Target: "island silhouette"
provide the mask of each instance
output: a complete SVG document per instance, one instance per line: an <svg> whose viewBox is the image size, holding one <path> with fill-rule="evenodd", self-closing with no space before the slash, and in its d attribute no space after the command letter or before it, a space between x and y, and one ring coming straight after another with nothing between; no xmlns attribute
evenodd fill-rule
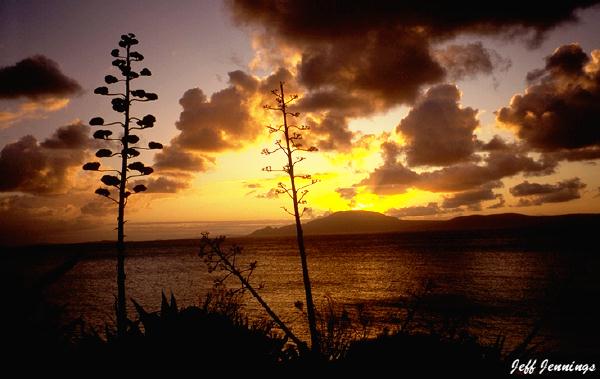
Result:
<svg viewBox="0 0 600 379"><path fill-rule="evenodd" d="M304 231L306 235L370 234L384 233L442 231L497 230L519 230L526 232L550 233L555 230L563 234L591 236L600 226L600 214L571 214L547 216L533 216L514 213L506 213L490 215L473 215L456 217L446 220L404 220L371 211L355 210L357 211L341 211L309 221L304 224ZM248 235L248 237L262 237L295 236L295 225L290 225L279 227L273 227L269 226L256 230Z"/></svg>

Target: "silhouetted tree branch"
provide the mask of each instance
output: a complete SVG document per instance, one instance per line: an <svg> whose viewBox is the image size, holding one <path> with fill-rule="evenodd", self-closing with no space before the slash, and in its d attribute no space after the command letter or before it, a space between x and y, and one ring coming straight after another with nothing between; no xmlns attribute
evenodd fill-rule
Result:
<svg viewBox="0 0 600 379"><path fill-rule="evenodd" d="M225 273L225 275L215 280L215 284L222 284L232 275L236 277L242 285L240 290L248 290L285 334L289 338L297 345L300 350L307 350L306 344L297 337L278 316L263 299L255 288L251 283L250 278L257 266L257 261L250 262L245 268L241 268L236 261L238 256L242 250L241 246L232 245L229 249L225 249L221 246L225 239L223 236L212 239L208 237L208 233L203 233L200 243L200 255L204 260L207 265L209 272L220 271Z"/></svg>

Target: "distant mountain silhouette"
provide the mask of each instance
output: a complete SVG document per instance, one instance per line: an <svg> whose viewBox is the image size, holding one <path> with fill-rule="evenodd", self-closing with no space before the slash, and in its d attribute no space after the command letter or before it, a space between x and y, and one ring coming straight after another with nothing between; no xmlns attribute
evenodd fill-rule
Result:
<svg viewBox="0 0 600 379"><path fill-rule="evenodd" d="M509 213L490 215L480 215L462 216L446 220L402 220L376 212L364 211L340 211L327 216L306 222L303 226L304 234L311 235L360 234L429 231L445 231L495 229L530 229L583 231L588 230L600 230L600 214L573 214L553 216L531 216L514 213ZM248 236L252 237L295 236L295 225L287 225L279 228L267 227L255 231Z"/></svg>

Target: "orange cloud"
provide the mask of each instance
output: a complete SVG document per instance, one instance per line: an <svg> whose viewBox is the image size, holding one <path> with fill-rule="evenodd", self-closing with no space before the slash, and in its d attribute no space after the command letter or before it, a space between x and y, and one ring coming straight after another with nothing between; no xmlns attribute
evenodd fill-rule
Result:
<svg viewBox="0 0 600 379"><path fill-rule="evenodd" d="M18 105L17 109L11 110L0 111L0 129L5 129L10 127L17 122L29 119L41 119L45 118L46 114L50 112L55 112L67 107L71 100L67 98L42 98L44 99L33 100L24 102Z"/></svg>

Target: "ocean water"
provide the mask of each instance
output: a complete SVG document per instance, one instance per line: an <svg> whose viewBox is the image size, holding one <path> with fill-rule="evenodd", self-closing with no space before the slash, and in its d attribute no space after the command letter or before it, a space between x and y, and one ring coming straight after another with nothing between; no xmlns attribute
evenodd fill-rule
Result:
<svg viewBox="0 0 600 379"><path fill-rule="evenodd" d="M574 244L548 236L506 231L483 231L479 232L434 232L370 235L323 236L307 238L309 268L317 308L325 306L327 297L351 312L360 306L372 321L371 333L377 333L385 327L394 330L406 315L406 305L414 302L415 294L421 295L414 328L442 325L453 320L484 341L494 341L498 335L506 337L506 348L515 347L539 321L542 326L534 342L543 350L574 354L581 353L598 353L598 308L595 304L600 294L600 259L589 243ZM88 324L101 330L106 323L114 324L113 306L116 292L114 247L110 244L73 245L63 249L56 247L38 248L21 266L26 277L33 278L59 262L66 253L83 252L87 257L47 289L45 299L64 306L66 319L83 317ZM214 279L199 256L198 240L135 242L128 244L127 273L127 294L149 310L159 310L161 292L174 293L180 306L197 304L211 287ZM295 238L228 239L227 243L244 246L241 263L257 260L258 265L253 275L253 283L262 285L261 294L271 306L299 335L306 336L305 318L293 305L296 300L304 301L303 285ZM245 308L252 317L267 317L259 305L249 296ZM425 282L432 284L429 292L423 292ZM233 287L240 285L233 280L229 284Z"/></svg>

